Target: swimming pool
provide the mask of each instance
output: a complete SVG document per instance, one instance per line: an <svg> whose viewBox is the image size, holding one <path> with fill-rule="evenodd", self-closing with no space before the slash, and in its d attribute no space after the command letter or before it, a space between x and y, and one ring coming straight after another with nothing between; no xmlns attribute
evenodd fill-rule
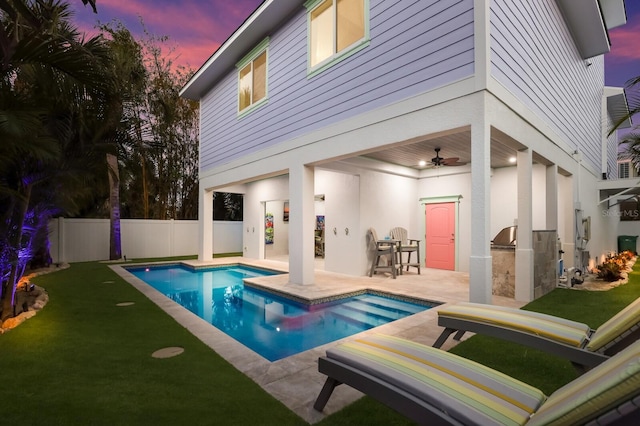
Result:
<svg viewBox="0 0 640 426"><path fill-rule="evenodd" d="M281 359L298 353L425 310L432 306L409 302L379 295L365 293L324 303L308 305L272 294L244 285L244 278L272 275L278 272L238 265L201 269L193 269L178 265L126 268L130 272L163 294L270 361Z"/></svg>

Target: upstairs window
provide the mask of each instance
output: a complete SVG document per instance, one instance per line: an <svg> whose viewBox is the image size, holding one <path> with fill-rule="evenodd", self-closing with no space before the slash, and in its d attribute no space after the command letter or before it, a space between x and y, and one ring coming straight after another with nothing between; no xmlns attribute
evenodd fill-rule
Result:
<svg viewBox="0 0 640 426"><path fill-rule="evenodd" d="M308 8L309 48L308 57L310 70L314 71L360 49L368 44L368 0L310 0L304 5Z"/></svg>
<svg viewBox="0 0 640 426"><path fill-rule="evenodd" d="M618 178L621 179L627 179L631 177L630 174L629 162L620 162L622 163L618 163L619 168L618 173Z"/></svg>
<svg viewBox="0 0 640 426"><path fill-rule="evenodd" d="M238 112L242 114L247 112L254 107L266 101L267 97L267 74L268 38L262 42L247 55L236 65L238 69Z"/></svg>

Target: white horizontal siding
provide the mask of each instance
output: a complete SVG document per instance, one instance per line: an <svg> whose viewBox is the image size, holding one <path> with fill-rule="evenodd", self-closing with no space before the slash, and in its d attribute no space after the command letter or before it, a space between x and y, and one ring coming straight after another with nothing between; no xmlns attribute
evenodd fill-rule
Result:
<svg viewBox="0 0 640 426"><path fill-rule="evenodd" d="M618 133L617 131L607 137L606 145L607 179L619 179L618 160ZM605 114L606 120L606 131L607 136L610 128L611 129L615 126L614 120L612 120L608 113Z"/></svg>
<svg viewBox="0 0 640 426"><path fill-rule="evenodd" d="M268 67L268 103L238 120L236 99L237 81L236 70L231 70L201 102L201 170L203 171L245 155L325 126L433 89L473 74L473 0L386 1L370 0L370 45L366 48L312 78L307 79L307 34L306 11L302 9L270 36Z"/></svg>
<svg viewBox="0 0 640 426"><path fill-rule="evenodd" d="M491 4L491 75L509 90L546 123L572 148L582 151L584 160L596 170L600 170L601 147L601 99L604 82L603 63L602 57L593 58L591 67L581 58L554 0L523 0L516 2L509 0L493 0Z"/></svg>

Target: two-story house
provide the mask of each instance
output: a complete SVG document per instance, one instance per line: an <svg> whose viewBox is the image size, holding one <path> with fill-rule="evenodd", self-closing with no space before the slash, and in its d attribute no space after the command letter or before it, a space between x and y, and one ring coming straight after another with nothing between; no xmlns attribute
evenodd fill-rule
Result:
<svg viewBox="0 0 640 426"><path fill-rule="evenodd" d="M262 259L266 253L265 232L273 242L286 239L291 283L313 284L316 216L323 215L325 270L364 276L370 265L365 234L373 226L382 238L391 227L402 226L421 241L423 265L470 272L470 300L490 303L492 288L491 240L503 227L518 225L515 253L515 298L528 301L535 297L533 230L555 230L565 250L565 262L570 266L616 248L614 225L599 202L598 182L616 165L616 142L606 128L614 121L609 95L624 96L621 90L604 90L604 55L610 48L608 29L626 23L624 0L267 0L234 32L183 88L180 95L200 101L200 260L212 257L212 193L218 191L244 193L244 257ZM287 202L286 222L271 205ZM436 164L439 158L458 158L452 166ZM266 231L265 214L272 229Z"/></svg>

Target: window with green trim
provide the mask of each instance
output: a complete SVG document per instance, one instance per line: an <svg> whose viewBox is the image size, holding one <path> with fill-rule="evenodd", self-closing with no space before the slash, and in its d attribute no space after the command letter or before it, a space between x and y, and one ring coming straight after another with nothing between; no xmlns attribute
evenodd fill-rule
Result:
<svg viewBox="0 0 640 426"><path fill-rule="evenodd" d="M267 74L268 38L261 43L236 65L238 69L238 112L241 113L258 104L266 100L267 94Z"/></svg>
<svg viewBox="0 0 640 426"><path fill-rule="evenodd" d="M308 42L309 54L309 68L313 70L354 51L368 41L368 0L309 0L305 5L308 11L309 38Z"/></svg>

